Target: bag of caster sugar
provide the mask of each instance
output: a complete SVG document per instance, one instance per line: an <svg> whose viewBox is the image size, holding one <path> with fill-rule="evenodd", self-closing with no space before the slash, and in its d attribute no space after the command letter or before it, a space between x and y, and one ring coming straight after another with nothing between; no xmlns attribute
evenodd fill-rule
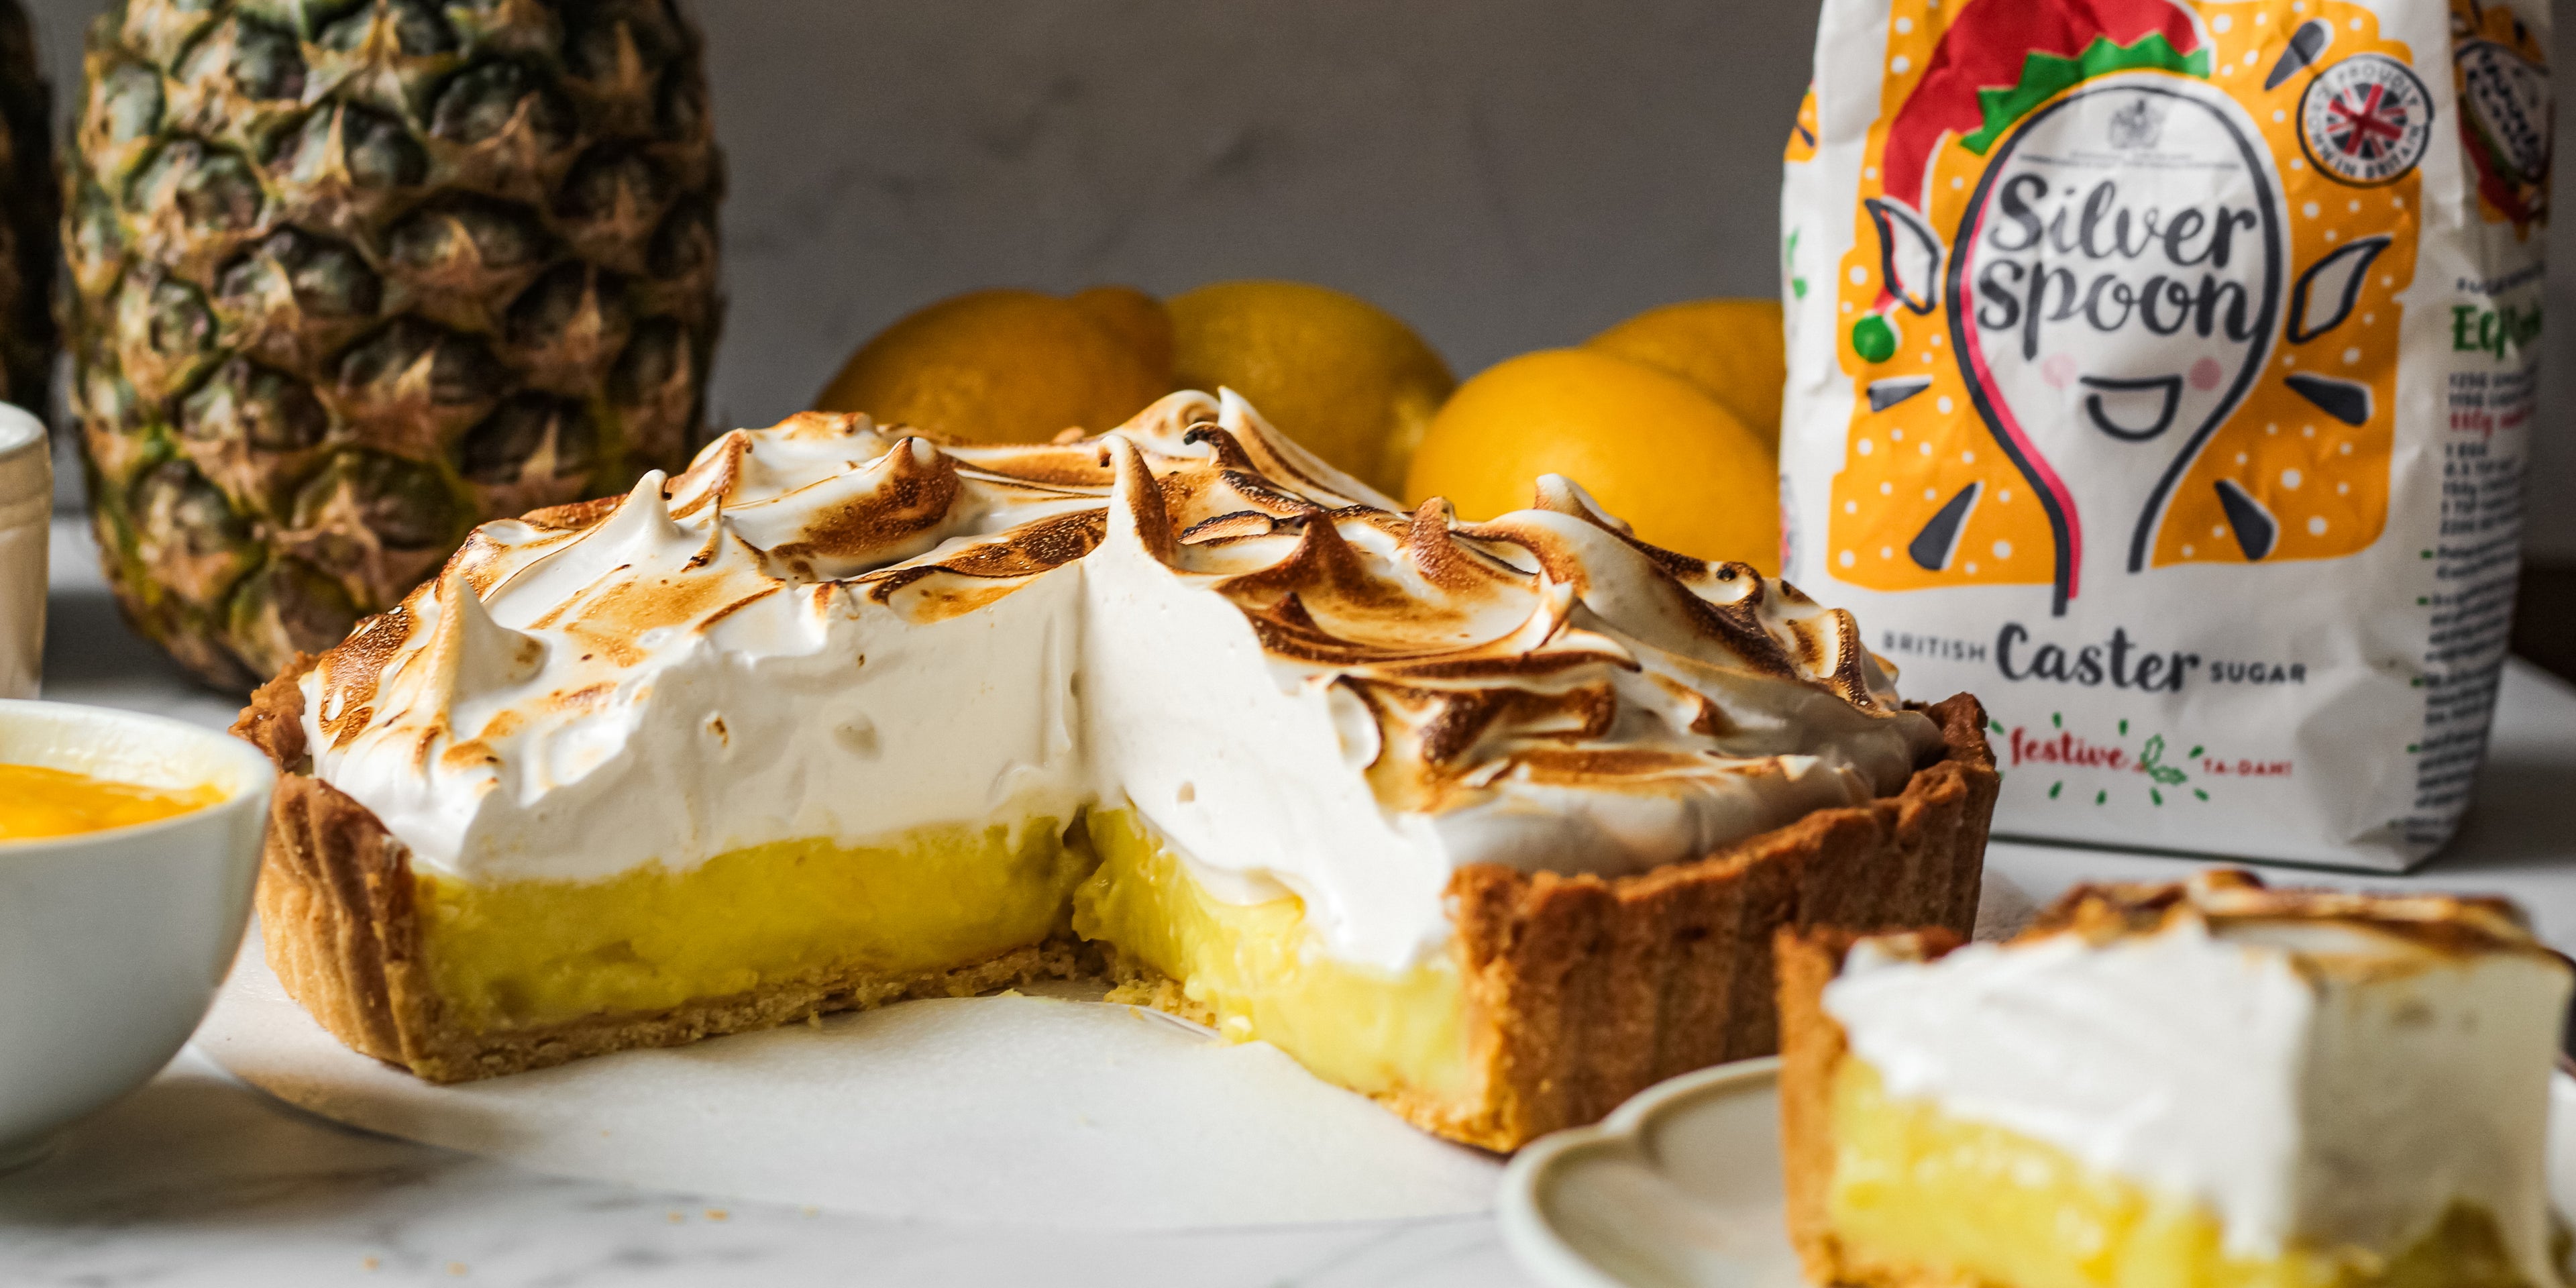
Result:
<svg viewBox="0 0 2576 1288"><path fill-rule="evenodd" d="M2506 650L2542 314L2542 231L2551 145L2546 6L2534 0L1825 0L1811 92L1788 148L1782 236L1791 369L1782 456L1788 577L1825 602L1848 606L1916 694L1972 690L1987 702L2003 784L1998 833L2379 869L2407 868L2447 840L2467 804Z"/></svg>

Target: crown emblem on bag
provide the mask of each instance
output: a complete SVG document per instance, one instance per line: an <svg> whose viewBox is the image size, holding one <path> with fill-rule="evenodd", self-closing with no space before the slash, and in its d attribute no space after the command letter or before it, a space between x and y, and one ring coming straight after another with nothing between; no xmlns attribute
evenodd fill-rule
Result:
<svg viewBox="0 0 2576 1288"><path fill-rule="evenodd" d="M2140 98L2114 112L2109 119L2107 130L2108 143L2113 148L2126 151L2148 150L2156 147L2164 122L2164 109L2150 100Z"/></svg>

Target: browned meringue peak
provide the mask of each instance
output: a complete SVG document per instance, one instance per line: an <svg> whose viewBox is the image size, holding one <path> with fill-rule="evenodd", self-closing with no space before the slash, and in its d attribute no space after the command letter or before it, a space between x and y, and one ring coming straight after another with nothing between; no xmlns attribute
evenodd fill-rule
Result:
<svg viewBox="0 0 2576 1288"><path fill-rule="evenodd" d="M1113 433L1154 455L1158 478L1188 462L1209 467L1245 492L1281 513L1301 513L1308 509L1394 509L1394 501L1323 461L1274 429L1246 402L1229 390L1216 397L1200 391L1183 391L1165 397ZM1182 511L1181 528L1207 516ZM1177 489L1184 497L1197 492L1195 486ZM1213 509L1225 492L1203 503Z"/></svg>
<svg viewBox="0 0 2576 1288"><path fill-rule="evenodd" d="M621 510L625 495L541 509L518 520L495 521L475 528L434 579L415 588L394 608L362 620L348 637L315 660L321 698L316 721L331 743L344 746L369 727L378 712L399 713L424 696L438 696L428 677L451 682L459 673L454 661L465 651L457 635L472 623L492 625L483 602L497 584L550 550L568 545ZM444 732L443 719L422 726L425 732ZM473 601L466 615L455 610L459 601ZM444 703L430 703L443 718ZM408 683L395 683L404 673L412 677Z"/></svg>
<svg viewBox="0 0 2576 1288"><path fill-rule="evenodd" d="M2019 938L2027 940L2072 932L2095 942L2157 933L2179 918L2201 920L2215 927L2335 927L2372 933L2445 955L2513 951L2555 956L2539 944L2520 909L2504 898L2436 893L2373 893L2311 887L2271 888L2255 872L2217 867L2200 871L2185 881L2168 883L2091 883L2074 886L2043 911Z"/></svg>
<svg viewBox="0 0 2576 1288"><path fill-rule="evenodd" d="M1855 619L1846 611L1821 607L1787 582L1767 579L1748 563L1702 561L1637 540L1628 525L1606 514L1578 484L1552 474L1539 480L1533 507L1464 529L1468 536L1509 541L1529 551L1548 579L1568 583L1594 615L1619 622L1623 630L1649 645L1734 669L1818 683L1865 711L1889 709L1869 681L1880 665L1862 647Z"/></svg>
<svg viewBox="0 0 2576 1288"><path fill-rule="evenodd" d="M1186 434L1183 446L1205 448L1205 457L1174 457L1121 444L1119 501L1146 550L1175 571L1210 578L1211 587L1242 609L1269 651L1285 659L1341 669L1378 668L1401 674L1412 664L1459 676L1520 674L1604 657L1625 661L1625 653L1608 639L1564 638L1563 622L1536 597L1530 576L1481 549L1450 548L1445 530L1431 538L1440 548L1424 567L1409 548L1417 539L1416 525L1397 513L1356 502L1329 507L1250 472L1242 438L1209 424Z"/></svg>
<svg viewBox="0 0 2576 1288"><path fill-rule="evenodd" d="M736 429L709 446L669 488L673 517L685 519L712 505L735 531L775 562L781 575L799 581L850 580L928 553L950 539L983 537L1078 509L1098 509L1104 480L1094 452L1073 444L997 449L961 448L922 434L881 432L864 416L808 412L758 434ZM1062 562L1090 548L1067 537L1094 525L1048 525L1043 533L1010 544L1021 548L1007 563L1020 568L1036 557ZM957 572L989 565L968 557Z"/></svg>
<svg viewBox="0 0 2576 1288"><path fill-rule="evenodd" d="M416 589L403 603L386 612L363 619L345 640L316 659L316 676L326 701L316 709L317 725L334 745L345 745L373 722L381 674L411 638L413 625L409 605L423 593ZM457 564L452 561L440 581L456 574Z"/></svg>

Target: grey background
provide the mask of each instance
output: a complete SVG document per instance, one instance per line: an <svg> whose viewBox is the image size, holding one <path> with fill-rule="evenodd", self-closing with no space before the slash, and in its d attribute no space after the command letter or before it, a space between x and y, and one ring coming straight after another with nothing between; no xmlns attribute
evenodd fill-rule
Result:
<svg viewBox="0 0 2576 1288"><path fill-rule="evenodd" d="M1278 276L1318 281L1370 297L1414 323L1463 377L1514 352L1576 341L1646 306L1703 295L1773 293L1780 146L1809 71L1814 0L698 0L732 190L723 214L729 318L710 403L719 424L765 424L804 405L852 348L886 322L943 294L993 284L1063 290L1113 280L1168 294L1219 277ZM2567 442L2569 357L2576 357L2576 251L2565 219L2552 234L2550 370L2530 495L2534 555L2576 561L2576 446ZM62 113L77 100L80 36L94 0L29 0ZM2553 61L2566 68L2576 47L2562 27Z"/></svg>

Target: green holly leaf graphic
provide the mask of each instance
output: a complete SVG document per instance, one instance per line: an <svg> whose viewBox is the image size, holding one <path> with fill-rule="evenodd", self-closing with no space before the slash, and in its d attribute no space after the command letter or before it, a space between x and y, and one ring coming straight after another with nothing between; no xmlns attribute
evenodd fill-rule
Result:
<svg viewBox="0 0 2576 1288"><path fill-rule="evenodd" d="M2166 785L2176 785L2186 780L2187 774L2181 769L2161 764L2166 745L2162 736L2158 734L2150 737L2141 752L2139 761L2154 783ZM2157 799L2160 805L2161 799L2160 794Z"/></svg>

